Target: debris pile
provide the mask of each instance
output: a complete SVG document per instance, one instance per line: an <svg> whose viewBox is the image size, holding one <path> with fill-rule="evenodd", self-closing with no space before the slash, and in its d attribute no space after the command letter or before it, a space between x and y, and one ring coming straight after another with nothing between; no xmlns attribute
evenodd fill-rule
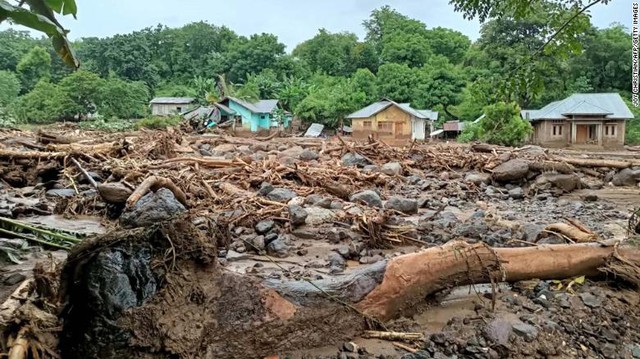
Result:
<svg viewBox="0 0 640 359"><path fill-rule="evenodd" d="M46 323L65 323L61 334L40 339L37 315L20 317L15 310L6 312L13 322L5 328L6 348L21 347L26 339L30 355L51 356L57 352L57 337L64 357L121 357L134 353L148 357L255 357L291 351L294 346L314 347L359 335L367 325L388 334L388 320L414 314L423 304L424 298L465 283L515 282L532 278L557 279L606 272L635 284L638 277L636 249L617 243L627 236L614 227L625 223L628 214L600 199L596 191L613 186L636 186L639 161L633 154L607 155L544 150L534 146L516 149L482 145L471 146L410 144L402 149L377 141L356 143L339 138L248 138L186 134L177 129L116 134L52 128L47 134L18 131L0 133L0 215L21 226L25 217L55 214L100 216L115 231L92 240L61 234L65 249L77 243L64 266L59 297L56 285L19 287L20 308L31 306L56 319ZM409 348L422 349L426 356L464 354L486 357L488 347L500 355L527 355L522 345L502 351L489 344L475 318L458 326L452 322L446 330L477 329L476 342L464 346L426 333ZM523 319L511 327L512 332L534 333L529 326L540 332L543 322ZM549 245L559 245L551 253L576 256L571 268L559 264L546 251ZM38 234L6 228L4 233L37 243ZM512 266L514 254L532 261L524 269ZM251 342L231 335L239 330L252 331ZM618 351L635 339L621 334ZM420 278L401 285L390 278ZM579 201L564 198L581 192ZM182 308L170 316L166 308ZM595 346L571 339L574 345ZM570 338L579 334L563 329Z"/></svg>

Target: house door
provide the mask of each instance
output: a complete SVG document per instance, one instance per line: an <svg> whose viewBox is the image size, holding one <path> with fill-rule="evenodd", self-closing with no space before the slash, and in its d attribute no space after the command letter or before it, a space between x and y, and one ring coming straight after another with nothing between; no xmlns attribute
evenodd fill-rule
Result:
<svg viewBox="0 0 640 359"><path fill-rule="evenodd" d="M576 143L581 144L583 144L587 142L589 134L589 126L587 125L577 125L576 128Z"/></svg>

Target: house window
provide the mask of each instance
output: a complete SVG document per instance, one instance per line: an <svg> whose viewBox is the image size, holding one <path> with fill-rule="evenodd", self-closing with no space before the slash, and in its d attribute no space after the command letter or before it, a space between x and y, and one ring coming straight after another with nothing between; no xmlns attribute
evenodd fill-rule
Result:
<svg viewBox="0 0 640 359"><path fill-rule="evenodd" d="M616 125L605 125L605 136L610 137L615 137L616 135Z"/></svg>
<svg viewBox="0 0 640 359"><path fill-rule="evenodd" d="M389 134L393 133L393 123L391 122L378 122L378 132L385 133L389 133Z"/></svg>
<svg viewBox="0 0 640 359"><path fill-rule="evenodd" d="M266 115L261 115L260 117L261 119L265 119L266 117Z"/></svg>
<svg viewBox="0 0 640 359"><path fill-rule="evenodd" d="M176 107L177 112L180 113L182 112L182 107Z"/></svg>
<svg viewBox="0 0 640 359"><path fill-rule="evenodd" d="M370 121L363 121L363 128L367 130L370 130L372 126L372 122Z"/></svg>
<svg viewBox="0 0 640 359"><path fill-rule="evenodd" d="M563 129L564 125L553 125L552 128L552 136L558 136L558 137L563 135Z"/></svg>

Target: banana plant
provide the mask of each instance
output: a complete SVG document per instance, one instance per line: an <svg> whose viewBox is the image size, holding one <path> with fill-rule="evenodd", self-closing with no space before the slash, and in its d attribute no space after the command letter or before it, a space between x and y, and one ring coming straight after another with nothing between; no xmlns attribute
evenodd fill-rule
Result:
<svg viewBox="0 0 640 359"><path fill-rule="evenodd" d="M68 31L64 29L55 17L55 13L63 15L72 15L75 19L77 12L77 8L75 0L23 0L18 4L13 4L6 0L0 0L0 23L6 20L44 33L51 39L54 48L65 64L76 69L79 67L79 61L71 47L67 35ZM25 5L29 7L22 7Z"/></svg>

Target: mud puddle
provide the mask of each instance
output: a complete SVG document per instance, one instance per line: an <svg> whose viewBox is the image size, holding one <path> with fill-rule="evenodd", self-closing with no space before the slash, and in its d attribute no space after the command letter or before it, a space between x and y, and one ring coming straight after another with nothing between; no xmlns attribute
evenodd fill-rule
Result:
<svg viewBox="0 0 640 359"><path fill-rule="evenodd" d="M481 285L456 287L438 303L440 304L424 309L421 313L414 316L411 321L421 328L423 332L426 336L443 330L451 319L457 317L472 316L476 314L474 309L477 303L483 303L490 306L490 300L482 296L493 291L490 285ZM370 339L358 337L351 341L361 348L365 348L370 353L375 353L376 356L384 355L392 357L400 357L408 352L402 349L395 347L392 342L376 339ZM339 355L339 344L308 350L297 351L288 355L288 358L299 359L315 358L320 357L324 358ZM499 284L497 289L501 295L511 290L509 284Z"/></svg>
<svg viewBox="0 0 640 359"><path fill-rule="evenodd" d="M106 232L106 228L102 225L100 217L80 216L72 218L68 218L58 215L48 215L46 216L35 216L20 218L20 221L35 225L43 226L49 228L75 233L86 235L103 234Z"/></svg>

